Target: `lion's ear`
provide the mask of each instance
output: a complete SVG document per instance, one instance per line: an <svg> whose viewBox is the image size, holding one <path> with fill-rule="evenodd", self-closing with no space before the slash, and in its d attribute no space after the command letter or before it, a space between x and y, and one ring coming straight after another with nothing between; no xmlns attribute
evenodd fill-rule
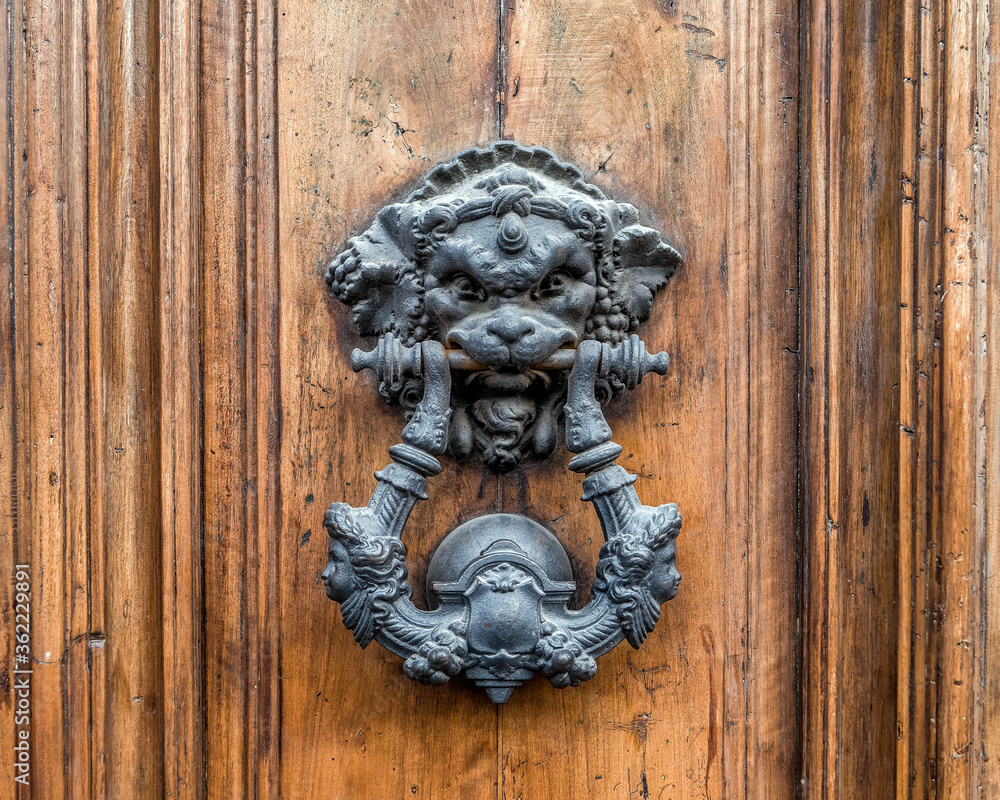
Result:
<svg viewBox="0 0 1000 800"><path fill-rule="evenodd" d="M410 227L410 208L399 204L383 208L369 228L362 234L350 240L347 249L330 262L326 280L335 296L342 302L351 306L355 323L361 335L380 335L391 331L405 340L410 336L414 322L420 313L420 282L415 270L415 249Z"/></svg>
<svg viewBox="0 0 1000 800"><path fill-rule="evenodd" d="M636 224L632 224L618 231L613 241L615 270L612 281L611 292L614 303L621 306L622 311L634 325L646 320L651 313L654 296L676 270L682 261L682 255L673 245L662 240L657 231Z"/></svg>

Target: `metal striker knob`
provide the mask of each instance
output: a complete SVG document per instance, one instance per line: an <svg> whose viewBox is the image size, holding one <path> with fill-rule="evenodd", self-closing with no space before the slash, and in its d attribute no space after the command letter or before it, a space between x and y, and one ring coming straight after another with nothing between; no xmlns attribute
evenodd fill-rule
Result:
<svg viewBox="0 0 1000 800"><path fill-rule="evenodd" d="M646 373L653 372L662 375L667 372L669 365L669 356L667 352L649 353L644 342L635 333L617 346L603 345L600 368L601 378L618 377L630 391L640 382Z"/></svg>
<svg viewBox="0 0 1000 800"><path fill-rule="evenodd" d="M421 376L421 349L419 345L407 347L391 333L382 337L372 351L364 351L359 348L353 349L351 357L352 368L356 373L367 368L376 373L378 380L392 386L400 385L404 379Z"/></svg>

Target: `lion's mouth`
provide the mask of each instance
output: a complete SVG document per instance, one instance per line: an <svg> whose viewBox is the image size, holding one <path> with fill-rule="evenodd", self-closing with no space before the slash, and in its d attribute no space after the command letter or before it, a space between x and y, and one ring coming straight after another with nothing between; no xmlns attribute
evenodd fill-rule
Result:
<svg viewBox="0 0 1000 800"><path fill-rule="evenodd" d="M494 336L484 340L463 336L459 331L448 335L445 343L446 347L458 347L465 351L471 358L499 374L517 374L524 373L549 358L558 350L565 348L575 348L578 342L577 337L568 332L560 332L564 335L549 336L544 343L537 338L530 340L523 339L512 344L498 342Z"/></svg>
<svg viewBox="0 0 1000 800"><path fill-rule="evenodd" d="M533 387L549 383L549 378L543 373L529 369L525 371L513 371L513 369L499 370L490 369L485 371L471 373L465 385L489 390L493 392L508 395L523 394Z"/></svg>

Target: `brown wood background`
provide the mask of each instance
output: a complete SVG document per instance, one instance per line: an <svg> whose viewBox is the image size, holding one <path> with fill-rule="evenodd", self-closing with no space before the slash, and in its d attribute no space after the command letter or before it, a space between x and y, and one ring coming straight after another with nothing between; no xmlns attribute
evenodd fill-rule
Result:
<svg viewBox="0 0 1000 800"><path fill-rule="evenodd" d="M0 32L6 117L2 138L7 289L0 298L0 798L349 798L998 798L1000 793L1000 568L1000 273L1000 145L998 68L1000 21L984 0L650 0L352 1L9 2ZM326 296L322 263L380 207L460 149L504 137L549 147L680 242L688 260L658 301L643 338L672 354L671 374L646 383L608 414L644 502L677 501L685 517L679 559L685 582L640 652L623 646L600 660L597 679L561 692L538 679L499 708L460 680L440 690L416 686L378 645L360 652L316 578L326 560L322 513L331 500L365 503L402 423L348 367L355 336L346 311ZM432 547L457 522L488 511L520 511L549 524L569 548L585 593L596 561L600 531L563 454L500 478L449 460L407 529L411 580L419 588ZM32 789L14 793L12 563L30 563L33 583Z"/></svg>

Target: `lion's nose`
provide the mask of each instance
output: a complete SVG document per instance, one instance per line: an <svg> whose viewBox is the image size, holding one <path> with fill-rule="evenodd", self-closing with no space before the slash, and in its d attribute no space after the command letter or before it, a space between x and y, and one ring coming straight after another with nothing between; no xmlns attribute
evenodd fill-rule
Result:
<svg viewBox="0 0 1000 800"><path fill-rule="evenodd" d="M506 308L497 312L491 319L487 326L487 332L499 338L507 344L514 344L525 336L534 332L534 326L529 318L516 308Z"/></svg>

